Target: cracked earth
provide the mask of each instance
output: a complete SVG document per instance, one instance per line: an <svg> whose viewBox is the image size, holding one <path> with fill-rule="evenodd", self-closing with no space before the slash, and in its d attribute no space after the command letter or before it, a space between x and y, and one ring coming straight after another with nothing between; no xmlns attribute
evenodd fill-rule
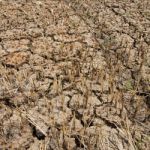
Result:
<svg viewBox="0 0 150 150"><path fill-rule="evenodd" d="M104 150L149 150L150 140L150 0L144 0L141 2L138 0L85 0L25 0L0 0L0 149L8 150L12 149L21 150Z"/></svg>

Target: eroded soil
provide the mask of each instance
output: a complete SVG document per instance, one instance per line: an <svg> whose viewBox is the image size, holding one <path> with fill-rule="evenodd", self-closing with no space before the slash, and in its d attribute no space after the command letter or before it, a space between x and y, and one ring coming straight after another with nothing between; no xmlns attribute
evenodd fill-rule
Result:
<svg viewBox="0 0 150 150"><path fill-rule="evenodd" d="M8 150L12 149L23 150L58 150L64 149L73 150L130 150L148 150L150 143L150 60L150 0L145 0L141 1L137 0L85 0L37 0L0 0L0 149Z"/></svg>

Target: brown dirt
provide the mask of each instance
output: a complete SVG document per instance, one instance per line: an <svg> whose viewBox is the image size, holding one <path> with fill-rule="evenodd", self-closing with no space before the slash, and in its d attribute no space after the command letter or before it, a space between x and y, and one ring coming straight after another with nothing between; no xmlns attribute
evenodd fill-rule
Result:
<svg viewBox="0 0 150 150"><path fill-rule="evenodd" d="M12 149L21 150L86 150L139 150L149 150L150 140L150 0L144 0L141 2L137 0L85 0L37 0L0 0L0 149L8 150Z"/></svg>

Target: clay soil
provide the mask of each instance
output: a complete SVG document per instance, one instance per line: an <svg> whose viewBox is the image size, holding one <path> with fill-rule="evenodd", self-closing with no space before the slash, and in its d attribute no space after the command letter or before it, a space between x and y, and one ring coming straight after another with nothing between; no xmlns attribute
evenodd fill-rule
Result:
<svg viewBox="0 0 150 150"><path fill-rule="evenodd" d="M0 0L0 150L104 150L149 150L150 142L150 0L44 0Z"/></svg>

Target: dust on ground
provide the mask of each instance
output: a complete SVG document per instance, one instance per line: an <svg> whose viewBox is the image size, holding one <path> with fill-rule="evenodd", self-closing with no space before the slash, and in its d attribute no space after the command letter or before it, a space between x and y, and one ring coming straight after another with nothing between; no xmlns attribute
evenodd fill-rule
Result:
<svg viewBox="0 0 150 150"><path fill-rule="evenodd" d="M150 0L145 0L141 1L135 0L85 0L37 0L1 0L0 3L0 149L35 150L61 150L65 149L72 150L131 150L148 150L150 143L150 60Z"/></svg>

